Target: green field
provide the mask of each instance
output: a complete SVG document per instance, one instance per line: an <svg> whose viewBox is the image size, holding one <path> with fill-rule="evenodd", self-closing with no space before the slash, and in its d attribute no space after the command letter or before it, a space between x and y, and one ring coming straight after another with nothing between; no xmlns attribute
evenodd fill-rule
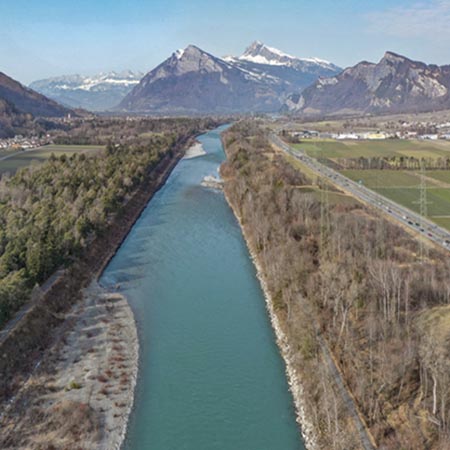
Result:
<svg viewBox="0 0 450 450"><path fill-rule="evenodd" d="M17 149L13 149L9 148L7 149L1 149L0 152L0 159L1 159L15 153L17 153Z"/></svg>
<svg viewBox="0 0 450 450"><path fill-rule="evenodd" d="M390 187L398 187L402 188L407 187L418 187L420 184L420 175L413 171L379 170L343 170L341 173L353 180L361 183L370 188L376 189ZM428 184L431 186L438 186L439 183L428 180Z"/></svg>
<svg viewBox="0 0 450 450"><path fill-rule="evenodd" d="M426 176L437 181L442 184L442 183L449 184L449 188L450 186L450 171L447 171L438 170L434 171L428 171L426 172Z"/></svg>
<svg viewBox="0 0 450 450"><path fill-rule="evenodd" d="M322 159L328 159L370 157L390 157L395 156L435 158L446 157L450 157L450 142L446 141L427 141L405 140L397 140L393 139L377 141L353 140L340 141L330 140L311 139L307 140L300 144L294 144L293 147L306 152L309 156Z"/></svg>
<svg viewBox="0 0 450 450"><path fill-rule="evenodd" d="M320 188L315 184L318 178L315 172L313 172L306 166L296 159L288 155L285 155L286 160L294 167L302 172L310 181L311 185L307 186L303 186L298 188L305 192L311 193L319 202L322 198L322 193ZM330 204L335 204L354 205L359 203L355 198L349 195L339 192L335 192L330 189L328 192L328 200Z"/></svg>
<svg viewBox="0 0 450 450"><path fill-rule="evenodd" d="M80 145L49 145L26 152L22 151L18 152L12 156L4 160L0 160L0 175L7 173L13 174L18 170L33 164L41 163L48 159L53 154L58 157L64 154L69 156L75 153L83 153L87 155L95 154L104 149L104 146Z"/></svg>
<svg viewBox="0 0 450 450"><path fill-rule="evenodd" d="M450 142L444 141L389 140L377 141L340 141L313 139L293 146L304 151L310 156L320 159L334 160L341 158L410 156L417 158L433 158L450 157ZM362 184L384 196L415 211L420 212L419 204L421 176L419 172L402 170L342 170L343 174L353 180ZM450 229L450 171L431 170L426 172L427 199L428 217L445 228Z"/></svg>
<svg viewBox="0 0 450 450"><path fill-rule="evenodd" d="M420 174L409 171L381 170L347 170L342 172L345 176L363 184L384 196L419 213L420 209L419 201L420 197ZM450 182L450 171L426 171L427 183L427 206L429 218L445 228L450 229L450 187L442 187L441 182L445 183ZM433 179L438 180L433 183Z"/></svg>

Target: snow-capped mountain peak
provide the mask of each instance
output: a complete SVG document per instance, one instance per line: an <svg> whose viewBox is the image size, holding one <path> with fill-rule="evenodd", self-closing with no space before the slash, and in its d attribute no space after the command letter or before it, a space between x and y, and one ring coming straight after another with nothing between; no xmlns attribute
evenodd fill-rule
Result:
<svg viewBox="0 0 450 450"><path fill-rule="evenodd" d="M135 73L129 70L121 72L117 72L113 71L109 72L104 72L94 75L89 76L77 75L66 75L33 82L30 87L39 87L42 85L51 85L55 88L61 90L74 90L78 89L88 91L95 89L103 89L105 85L117 85L130 86L138 84L143 75L142 73Z"/></svg>
<svg viewBox="0 0 450 450"><path fill-rule="evenodd" d="M183 57L185 50L186 49L179 49L175 51L174 54L177 59L181 59Z"/></svg>
<svg viewBox="0 0 450 450"><path fill-rule="evenodd" d="M142 73L126 70L121 72L104 72L93 75L65 75L36 81L30 84L31 88L63 104L75 107L79 107L92 110L105 110L117 104L133 87L137 85L143 76Z"/></svg>
<svg viewBox="0 0 450 450"><path fill-rule="evenodd" d="M192 44L175 51L165 60L145 75L129 71L119 72L107 72L89 76L77 75L63 76L34 82L29 86L62 104L94 111L102 111L115 108L126 110L161 112L194 112L276 111L291 92L299 92L316 81L319 77L334 76L342 70L338 67L318 59L300 59L258 41L254 41L240 57L230 56L220 58Z"/></svg>
<svg viewBox="0 0 450 450"><path fill-rule="evenodd" d="M225 56L220 58L192 44L182 50L178 50L143 77L141 81L122 101L116 108L122 111L149 112L153 113L176 114L222 113L256 111L260 112L277 111L289 93L301 91L322 76L334 76L342 70L332 64L324 65L323 61L318 59L302 60L257 41L247 48L241 57Z"/></svg>
<svg viewBox="0 0 450 450"><path fill-rule="evenodd" d="M278 49L267 45L259 41L256 41L252 43L238 59L241 61L246 61L258 64L262 64L278 66L288 66L313 65L321 66L322 67L333 70L338 69L333 64L325 60L317 58L301 58L293 56Z"/></svg>
<svg viewBox="0 0 450 450"><path fill-rule="evenodd" d="M289 59L290 60L295 58L282 52L277 49L267 46L259 41L255 41L250 45L238 59L242 61L247 61L259 64L276 65L286 65Z"/></svg>

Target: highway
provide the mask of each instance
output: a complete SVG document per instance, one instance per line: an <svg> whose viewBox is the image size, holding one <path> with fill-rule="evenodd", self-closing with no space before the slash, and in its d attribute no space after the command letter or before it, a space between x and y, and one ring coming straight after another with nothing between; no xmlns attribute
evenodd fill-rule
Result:
<svg viewBox="0 0 450 450"><path fill-rule="evenodd" d="M391 217L409 228L416 233L425 237L446 250L450 250L450 232L411 210L388 199L360 184L344 176L338 172L321 163L316 159L299 150L295 150L283 141L276 134L271 134L270 139L271 143L280 149L298 160L319 176L325 178L339 189L349 193L369 205L382 211Z"/></svg>

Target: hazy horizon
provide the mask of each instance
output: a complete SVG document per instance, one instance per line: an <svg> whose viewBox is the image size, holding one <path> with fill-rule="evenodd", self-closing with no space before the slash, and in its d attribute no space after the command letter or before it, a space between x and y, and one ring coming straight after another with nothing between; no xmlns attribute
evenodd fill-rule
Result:
<svg viewBox="0 0 450 450"><path fill-rule="evenodd" d="M299 57L316 57L328 60L342 67L350 66L362 60L378 61L387 50L429 63L450 64L450 57L443 38L450 35L447 24L450 20L450 0L433 0L418 2L397 1L395 6L386 0L367 2L344 0L337 4L330 0L321 0L316 2L287 0L267 0L263 6L255 0L245 0L238 5L220 1L195 0L187 4L179 0L146 2L141 0L116 1L112 7L106 0L92 2L82 0L77 3L47 0L34 4L21 0L0 5L0 50L3 57L0 71L26 84L38 79L69 74L92 74L100 72L129 70L147 72L167 58L175 50L193 44L217 56L241 54L250 43L257 40Z"/></svg>

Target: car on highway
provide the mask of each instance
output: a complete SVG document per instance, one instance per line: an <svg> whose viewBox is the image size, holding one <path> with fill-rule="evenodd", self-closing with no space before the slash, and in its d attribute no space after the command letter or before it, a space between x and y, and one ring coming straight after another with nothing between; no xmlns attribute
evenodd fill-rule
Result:
<svg viewBox="0 0 450 450"><path fill-rule="evenodd" d="M418 213L411 213L412 217L409 216L408 209L387 200L381 201L379 196L362 184L350 180L343 175L330 168L323 165L318 161L305 154L300 155L292 150L287 144L283 143L280 139L276 138L273 143L278 146L283 150L298 159L304 161L306 165L318 174L329 179L333 183L337 186L346 188L349 193L370 204L378 206L393 217L401 222L406 223L417 231L437 242L443 247L448 250L450 249L450 234L445 230L423 218ZM388 206L385 202L391 203Z"/></svg>

